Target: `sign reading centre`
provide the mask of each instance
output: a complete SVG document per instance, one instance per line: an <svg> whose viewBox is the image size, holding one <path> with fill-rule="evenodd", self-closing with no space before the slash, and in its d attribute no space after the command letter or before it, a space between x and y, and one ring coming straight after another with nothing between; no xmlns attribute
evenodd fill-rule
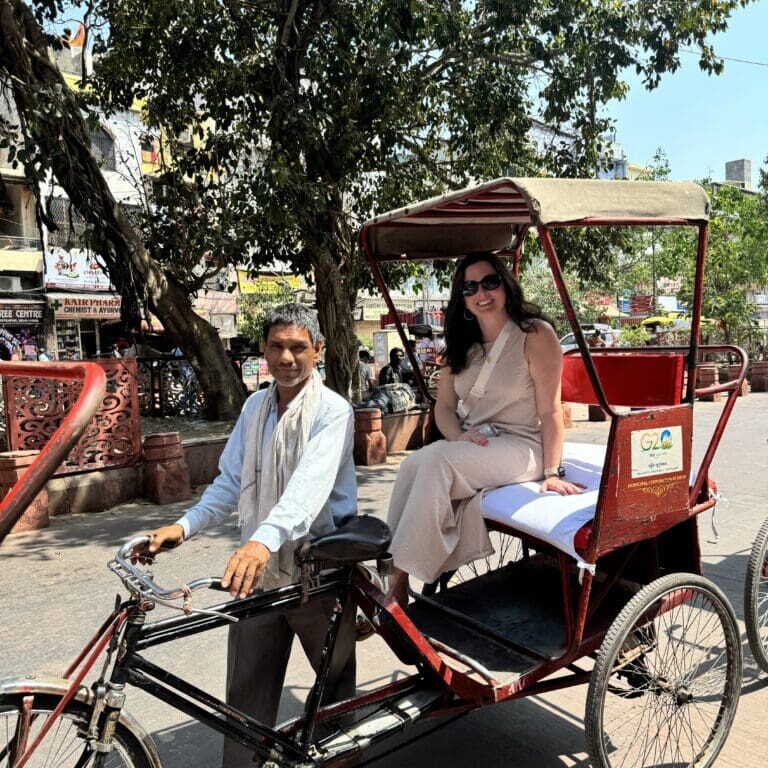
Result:
<svg viewBox="0 0 768 768"><path fill-rule="evenodd" d="M0 301L0 326L5 325L36 325L41 323L43 319L44 309L44 302L8 302Z"/></svg>
<svg viewBox="0 0 768 768"><path fill-rule="evenodd" d="M53 310L56 319L96 319L107 320L120 318L121 297L111 295L99 296L83 294L70 294L59 293L47 295L49 305Z"/></svg>

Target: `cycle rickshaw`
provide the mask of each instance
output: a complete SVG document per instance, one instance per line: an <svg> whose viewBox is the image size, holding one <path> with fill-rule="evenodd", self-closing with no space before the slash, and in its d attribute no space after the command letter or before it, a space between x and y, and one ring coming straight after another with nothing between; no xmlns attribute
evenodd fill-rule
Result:
<svg viewBox="0 0 768 768"><path fill-rule="evenodd" d="M578 343L578 353L565 355L563 400L600 405L611 418L607 447L568 445L563 461L574 478L585 480L589 489L580 497L545 498L523 484L488 493L484 505L488 528L522 540L521 556L498 568L416 599L406 613L366 576L360 563L374 559L385 582L391 566L386 525L365 516L331 534L305 543L297 555L302 568L301 583L188 614L147 623L148 608L188 597L193 589L218 587L218 579L202 578L175 589L163 589L128 559L140 538L123 545L111 565L129 591L61 679L18 678L0 683L0 766L22 768L66 743L61 765L161 766L151 739L123 709L126 685L137 686L223 734L251 747L258 757L280 766L342 765L359 758L365 750L419 719L461 714L494 703L581 684L589 684L585 724L588 750L594 766L710 766L716 759L734 718L741 682L741 649L734 611L720 589L702 576L696 517L717 502L709 492L708 469L734 404L748 361L737 347L702 347L698 344L709 203L704 190L694 184L503 178L371 218L362 228L360 242L390 311L398 318L382 277L382 263L404 259L450 258L474 251L494 251L510 257L517 269L526 232L535 227ZM696 280L688 347L589 349L570 300L552 238L554 227L689 226L697 229ZM143 658L144 649L329 593L338 595L337 610L329 625L324 659L301 716L271 729ZM413 669L411 675L345 701L320 705L342 612L360 607L399 659ZM718 391L728 395L701 464L692 471L693 402ZM740 378L726 384L697 388L697 366L705 352L727 352L741 360ZM6 521L45 478L44 468L34 467L23 491L0 514ZM108 656L92 684L84 681L104 651ZM38 376L38 366L3 366ZM54 436L53 450L66 451L66 443ZM418 377L423 396L429 396L424 380ZM73 367L86 377L86 364Z"/></svg>

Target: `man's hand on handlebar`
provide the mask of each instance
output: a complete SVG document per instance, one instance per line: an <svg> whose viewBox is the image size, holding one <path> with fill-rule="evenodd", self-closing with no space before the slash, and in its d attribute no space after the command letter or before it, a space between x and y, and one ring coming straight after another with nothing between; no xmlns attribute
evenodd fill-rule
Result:
<svg viewBox="0 0 768 768"><path fill-rule="evenodd" d="M244 598L255 590L270 557L271 553L267 547L259 542L249 541L238 549L230 558L221 581L222 588L229 589L230 596Z"/></svg>
<svg viewBox="0 0 768 768"><path fill-rule="evenodd" d="M138 547L134 552L133 562L143 557L151 560L162 549L172 549L182 544L184 540L184 530L179 524L172 524L147 532L143 535L149 536L151 540L148 544L142 546L140 552Z"/></svg>

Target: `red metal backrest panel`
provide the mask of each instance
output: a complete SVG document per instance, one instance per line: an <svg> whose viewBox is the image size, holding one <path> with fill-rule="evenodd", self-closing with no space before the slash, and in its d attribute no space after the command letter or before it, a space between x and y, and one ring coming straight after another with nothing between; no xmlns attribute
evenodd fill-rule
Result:
<svg viewBox="0 0 768 768"><path fill-rule="evenodd" d="M681 401L683 370L683 355L645 353L607 354L594 353L593 358L598 376L609 403L616 406L649 407L664 405L678 405ZM562 387L562 401L597 405L598 400L588 376L584 362L579 355L566 355L563 360Z"/></svg>
<svg viewBox="0 0 768 768"><path fill-rule="evenodd" d="M591 544L596 555L657 535L689 517L689 482L691 465L692 409L688 404L651 412L622 414L615 418L612 426Z"/></svg>

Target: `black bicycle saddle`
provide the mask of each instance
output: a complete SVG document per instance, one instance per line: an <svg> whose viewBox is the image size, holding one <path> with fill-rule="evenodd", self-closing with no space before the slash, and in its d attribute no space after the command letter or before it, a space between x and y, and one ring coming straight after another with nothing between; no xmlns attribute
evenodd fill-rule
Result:
<svg viewBox="0 0 768 768"><path fill-rule="evenodd" d="M352 518L349 522L332 532L305 542L296 552L296 561L300 564L309 560L321 560L329 564L342 565L350 565L355 563L378 558L386 553L391 540L391 533L387 524L373 517L365 515Z"/></svg>

